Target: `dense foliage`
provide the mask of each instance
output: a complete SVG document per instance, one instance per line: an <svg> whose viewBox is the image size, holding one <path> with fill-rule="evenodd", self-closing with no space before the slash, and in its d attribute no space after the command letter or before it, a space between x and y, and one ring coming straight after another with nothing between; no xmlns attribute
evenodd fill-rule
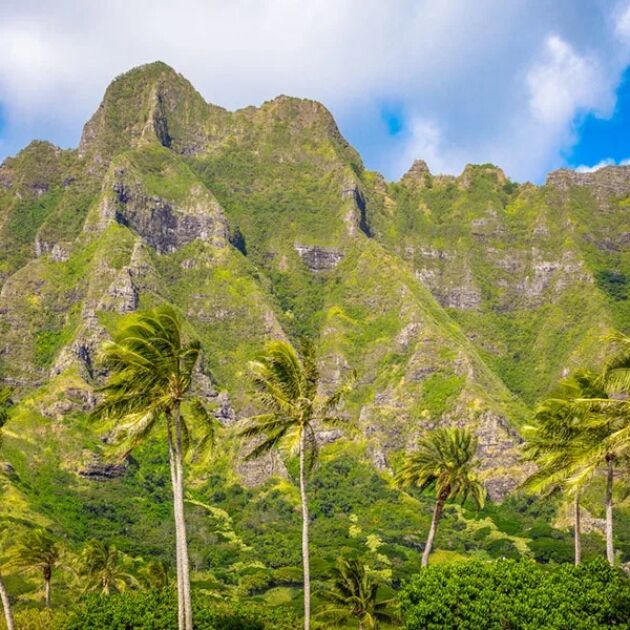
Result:
<svg viewBox="0 0 630 630"><path fill-rule="evenodd" d="M16 614L16 627L22 630L104 630L171 630L177 626L177 600L175 590L150 590L130 592L109 597L100 595L94 595L83 598L80 604L67 610L56 613L32 610ZM270 610L260 606L234 603L223 603L219 600L198 594L195 598L193 609L196 630L289 630L295 627L296 619L286 612Z"/></svg>
<svg viewBox="0 0 630 630"><path fill-rule="evenodd" d="M545 567L530 561L503 560L492 562L473 561L446 566L429 567L411 579L401 591L400 598L403 619L407 630L440 630L446 628L456 628L460 630L558 630L598 630L613 627L630 628L630 581L620 570L609 567L602 559L576 567L565 565Z"/></svg>

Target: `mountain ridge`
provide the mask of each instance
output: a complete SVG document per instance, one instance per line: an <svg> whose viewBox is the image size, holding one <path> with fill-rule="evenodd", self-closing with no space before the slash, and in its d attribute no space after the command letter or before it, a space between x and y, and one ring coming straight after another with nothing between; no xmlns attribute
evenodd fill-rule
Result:
<svg viewBox="0 0 630 630"><path fill-rule="evenodd" d="M468 164L459 176L435 175L419 159L397 183L365 168L358 153L343 138L330 112L318 102L285 96L232 112L207 103L188 81L160 61L131 70L113 81L94 115L86 123L78 149L63 150L37 140L0 166L0 380L16 388L19 401L7 429L7 458L19 475L8 483L32 513L79 537L62 506L87 500L111 506L131 491L149 502L142 480L144 461L113 470L114 479L96 482L107 453L106 444L86 419L102 377L97 350L123 315L165 301L176 305L203 344L203 359L196 385L224 427L253 411L245 367L269 339L311 337L317 346L323 389L331 391L356 369L358 381L341 412L357 423L360 435L351 442L341 433L318 434L324 450L374 473L373 484L381 489L418 437L435 426L468 426L477 434L483 479L493 501L509 498L529 469L521 462L519 428L558 378L581 366L598 366L606 352L601 340L612 328L630 328L630 167L607 167L594 173L554 170L542 186L512 183L498 166ZM222 488L267 488L256 500L291 477L291 459L244 462L232 441L217 465ZM209 500L211 474L193 467L190 481L201 502ZM58 506L42 503L40 495L49 477L64 480ZM30 470L21 453L29 453L34 463ZM36 443L43 434L49 442L45 449ZM6 506L0 517L14 518ZM147 544L155 544L156 524Z"/></svg>

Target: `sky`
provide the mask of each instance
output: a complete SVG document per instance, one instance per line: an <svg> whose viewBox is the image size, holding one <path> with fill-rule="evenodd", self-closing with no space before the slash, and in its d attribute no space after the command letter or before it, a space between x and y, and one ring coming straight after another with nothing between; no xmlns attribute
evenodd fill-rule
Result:
<svg viewBox="0 0 630 630"><path fill-rule="evenodd" d="M96 109L109 82L120 73L141 64L162 59L190 80L208 101L232 109L260 103L281 94L318 99L332 111L344 136L359 150L368 168L379 170L389 179L398 179L416 158L424 159L434 173L460 173L467 163L496 163L514 180L542 182L549 171L564 166L586 170L630 160L630 0L231 0L54 0L0 0L0 159L14 154L33 139L46 139L64 148L77 146L83 124Z"/></svg>

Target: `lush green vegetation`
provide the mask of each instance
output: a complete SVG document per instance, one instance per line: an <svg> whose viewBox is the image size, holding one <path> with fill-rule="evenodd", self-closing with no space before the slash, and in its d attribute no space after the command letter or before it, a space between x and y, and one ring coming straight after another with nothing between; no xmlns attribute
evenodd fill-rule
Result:
<svg viewBox="0 0 630 630"><path fill-rule="evenodd" d="M429 567L406 584L400 594L401 610L405 627L411 630L436 630L444 628L503 630L532 630L542 628L550 630L593 630L609 628L628 628L630 616L630 581L623 573L600 560L575 567L566 564L550 568L528 561L501 560L493 563L467 562L446 566Z"/></svg>
<svg viewBox="0 0 630 630"><path fill-rule="evenodd" d="M627 338L617 337L619 356L609 362L611 329L629 332L627 194L612 198L605 188L516 185L493 165L470 166L458 177L411 174L395 184L364 170L357 153L344 141L326 109L312 101L284 97L233 113L207 104L185 79L160 62L121 75L110 87L76 151L36 142L0 166L0 379L16 388L0 398L4 439L0 461L0 593L7 592L19 628L172 627L178 624L177 581L182 584L182 549L176 554L173 496L167 416L179 410L183 419L180 513L184 511L192 606L197 627L297 627L303 622L304 548L310 550L312 628L368 626L386 601L381 628L398 625L395 600L419 581L466 573L459 563L473 559L481 577L509 567L508 585L532 565L536 595L526 597L533 620L542 619L535 596L550 597L570 617L593 596L592 615L604 614L595 584L608 579L610 597L626 588L614 570L563 566L607 557L617 566L630 562L630 503L625 480L628 404L617 393L627 391ZM178 375L128 371L118 355L107 371L98 358L104 341L124 329L126 312L172 304L186 342L194 340L199 360ZM295 353L300 393L287 395L285 376L251 383L251 364L270 367L260 356L272 339L295 345L308 336L318 361ZM202 214L215 226L176 247L157 248L154 241L181 233ZM104 394L120 403L105 423L91 414ZM572 583L582 574L587 585L574 602L554 581ZM335 413L323 404L351 381ZM217 430L215 450L204 449L207 428ZM174 364L149 352L149 364ZM441 440L441 426L461 429ZM300 468L300 436L308 436ZM579 379L579 373L592 375L592 388ZM315 268L305 251L325 262ZM519 488L535 464L539 472Z"/></svg>

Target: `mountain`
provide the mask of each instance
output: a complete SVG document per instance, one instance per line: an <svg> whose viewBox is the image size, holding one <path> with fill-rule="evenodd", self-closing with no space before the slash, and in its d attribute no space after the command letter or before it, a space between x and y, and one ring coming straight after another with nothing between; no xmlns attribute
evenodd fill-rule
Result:
<svg viewBox="0 0 630 630"><path fill-rule="evenodd" d="M555 171L543 186L512 183L496 165L470 165L457 177L432 174L420 160L396 183L366 169L323 104L285 96L233 112L207 103L188 81L161 62L139 67L115 79L84 129L78 149L62 150L46 142L34 142L0 166L0 379L16 389L17 404L7 430L2 520L46 522L76 544L93 535L111 537L128 552L160 555L169 519L166 455L158 442L150 443L120 465L106 460L106 437L86 418L103 377L97 350L121 315L165 301L175 304L204 344L197 386L226 427L252 412L245 367L270 338L314 338L325 388L331 391L355 370L358 380L342 411L358 425L360 437L350 440L339 432L319 432L325 458L315 483L314 538L324 559L333 559L354 514L366 532L381 537L390 563L403 564L417 555L415 532L428 524L429 504L405 499L391 486L389 474L422 432L438 425L470 426L477 433L484 480L495 505L491 516L471 523L453 508L436 542L443 550L475 549L506 555L537 548L527 529L538 518L561 518L510 495L527 472L519 459L519 428L556 380L579 366L599 365L606 350L601 338L613 328L630 329L630 167L606 167L594 173ZM230 537L208 534L208 513L191 506L194 565L201 571L239 561L261 564L273 571L269 583L282 583L276 572L300 562L277 551L277 536L298 537L291 461L272 456L256 463L243 462L237 444L231 441L209 470L193 463L190 484L194 499L218 505L231 516ZM630 532L622 532L620 544L630 554ZM508 515L521 520L517 528L505 524ZM216 549L203 545L210 535Z"/></svg>

